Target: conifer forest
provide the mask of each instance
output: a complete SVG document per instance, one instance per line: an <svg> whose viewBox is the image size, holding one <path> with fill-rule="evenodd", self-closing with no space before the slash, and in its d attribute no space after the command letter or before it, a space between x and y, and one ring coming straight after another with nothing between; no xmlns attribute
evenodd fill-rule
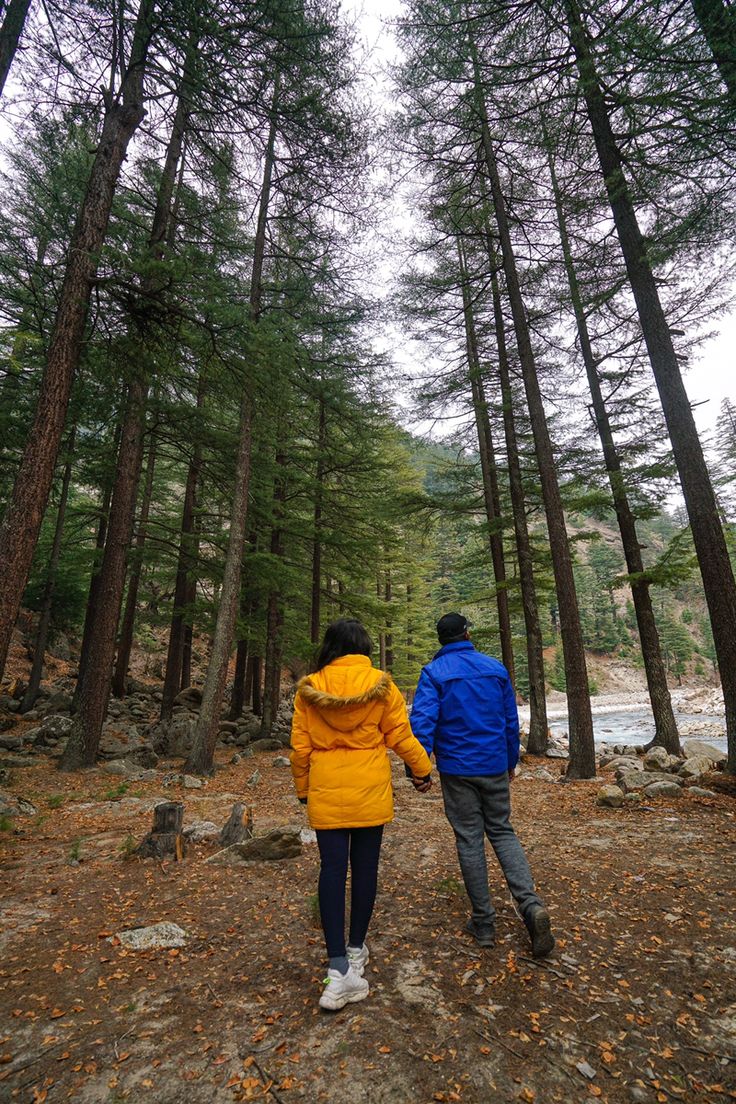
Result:
<svg viewBox="0 0 736 1104"><path fill-rule="evenodd" d="M692 398L736 312L736 8L732 0L247 0L0 0L0 864L0 1098L15 1101L330 1101L341 1104L736 1100L734 869L736 770L736 357L721 354L720 393L702 406ZM389 673L410 705L422 669L438 648L435 623L448 610L468 617L474 646L504 662L517 692L525 753L512 791L514 819L556 922L558 951L548 964L526 959L510 905L499 906L505 941L485 956L461 939L467 903L440 797L415 795L393 759L397 814L383 860L371 999L324 1026L312 993L322 951L314 845L293 792L287 758L296 682L311 669L328 623L356 617L369 629L373 664ZM182 939L137 949L119 937L158 921L181 926ZM266 834L283 852L239 864L232 851Z"/></svg>

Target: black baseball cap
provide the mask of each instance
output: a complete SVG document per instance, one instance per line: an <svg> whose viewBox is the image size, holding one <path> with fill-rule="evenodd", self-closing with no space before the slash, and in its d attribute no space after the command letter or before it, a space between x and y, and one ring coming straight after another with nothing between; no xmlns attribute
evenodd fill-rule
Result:
<svg viewBox="0 0 736 1104"><path fill-rule="evenodd" d="M463 639L465 634L471 628L471 622L459 613L451 612L442 616L437 623L436 629L439 640L441 644L445 644L458 641Z"/></svg>

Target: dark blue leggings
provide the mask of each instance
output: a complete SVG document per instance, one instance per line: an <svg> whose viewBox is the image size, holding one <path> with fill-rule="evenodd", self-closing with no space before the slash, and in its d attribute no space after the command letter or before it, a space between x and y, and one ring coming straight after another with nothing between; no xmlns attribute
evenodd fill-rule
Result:
<svg viewBox="0 0 736 1104"><path fill-rule="evenodd" d="M374 827L321 830L316 831L321 861L318 889L320 910L328 957L332 959L346 955L345 932L345 902L348 858L351 870L351 906L349 944L358 948L364 942L376 898L378 868L383 829L383 825Z"/></svg>

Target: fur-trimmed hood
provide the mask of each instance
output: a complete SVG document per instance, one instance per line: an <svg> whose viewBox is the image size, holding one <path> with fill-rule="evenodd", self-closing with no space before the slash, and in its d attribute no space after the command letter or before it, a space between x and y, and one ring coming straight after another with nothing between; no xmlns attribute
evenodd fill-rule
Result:
<svg viewBox="0 0 736 1104"><path fill-rule="evenodd" d="M391 677L386 673L381 673L380 677L374 685L360 694L349 696L341 696L325 691L320 690L313 685L310 676L306 676L300 680L297 686L297 692L301 694L306 703L318 709L338 709L355 707L365 705L378 700L384 700L389 694L391 683Z"/></svg>
<svg viewBox="0 0 736 1104"><path fill-rule="evenodd" d="M387 702L393 685L390 675L374 668L366 656L344 656L314 674L301 679L297 687L297 692L303 704L317 710L330 728L345 732L360 726L379 703Z"/></svg>

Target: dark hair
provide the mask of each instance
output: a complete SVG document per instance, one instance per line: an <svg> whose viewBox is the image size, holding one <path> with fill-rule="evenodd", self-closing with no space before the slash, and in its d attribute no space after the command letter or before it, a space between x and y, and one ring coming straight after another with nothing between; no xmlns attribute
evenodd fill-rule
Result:
<svg viewBox="0 0 736 1104"><path fill-rule="evenodd" d="M356 619L340 619L327 626L321 648L317 656L314 670L318 671L340 657L353 654L370 656L372 651L372 641L363 625Z"/></svg>

